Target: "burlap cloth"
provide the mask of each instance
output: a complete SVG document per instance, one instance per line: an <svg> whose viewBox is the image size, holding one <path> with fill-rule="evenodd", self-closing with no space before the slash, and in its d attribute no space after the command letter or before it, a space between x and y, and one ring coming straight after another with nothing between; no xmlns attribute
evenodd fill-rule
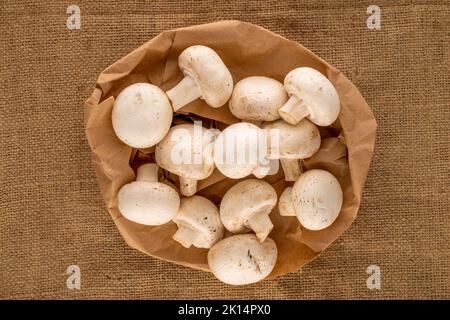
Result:
<svg viewBox="0 0 450 320"><path fill-rule="evenodd" d="M28 1L22 5L10 0L0 3L1 73L0 96L1 174L0 201L0 298L158 298L162 299L181 298L256 298L279 299L315 298L450 298L450 158L450 1L376 1L382 11L382 30L368 30L366 24L368 3L357 1L330 1L320 4L315 1L240 1L231 3L214 1L118 1L100 2L76 1L81 10L81 29L69 31L66 27L68 1L55 1L45 6L42 1ZM178 266L149 257L126 246L107 212L98 189L83 128L83 102L90 93L97 76L108 65L162 31L178 27L220 20L235 19L255 23L303 44L346 74L358 87L373 110L379 124L376 149L358 217L350 229L317 259L296 273L245 287L232 287L219 283L211 274ZM69 290L66 286L66 268L73 263L81 267L81 290ZM366 267L376 263L381 269L381 290L369 290L366 286Z"/></svg>

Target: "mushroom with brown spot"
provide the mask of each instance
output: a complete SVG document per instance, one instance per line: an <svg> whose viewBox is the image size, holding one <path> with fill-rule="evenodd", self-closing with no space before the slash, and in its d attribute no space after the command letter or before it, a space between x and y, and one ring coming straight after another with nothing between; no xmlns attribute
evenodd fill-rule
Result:
<svg viewBox="0 0 450 320"><path fill-rule="evenodd" d="M203 99L207 104L214 108L218 108L224 105L229 99L232 93L233 87L233 80L230 72L218 54L211 48L201 45L197 45L186 48L181 54L178 59L179 66L185 77L173 88L167 91L166 94L172 102L173 109L176 111L191 102L199 98Z"/></svg>
<svg viewBox="0 0 450 320"><path fill-rule="evenodd" d="M319 169L314 169L304 172L295 183L293 187L286 188L280 197L279 208L280 215L285 216L297 216L302 226L310 230L321 230L330 226L337 218L342 207L343 199L343 194L342 189L338 181L332 174L327 171Z"/></svg>
<svg viewBox="0 0 450 320"><path fill-rule="evenodd" d="M217 242L223 238L224 232L224 228L220 219L218 208L209 200L203 196L194 195L194 196L182 198L180 208L173 220L179 228L172 238L188 249L192 245L198 248L210 248Z"/></svg>
<svg viewBox="0 0 450 320"><path fill-rule="evenodd" d="M167 223L177 214L180 204L179 196L176 190L168 185L158 181L158 166L154 163L142 165L138 168L136 181L126 184L120 188L117 197L119 211L126 219L140 224L153 226Z"/></svg>
<svg viewBox="0 0 450 320"><path fill-rule="evenodd" d="M290 97L288 101L279 109L280 116L287 122L294 125L306 117L315 124L321 126L327 126L332 124L338 117L340 110L340 102L338 94L334 86L323 74L316 70L308 67L302 67L290 71L286 76L284 82L284 86Z"/></svg>
<svg viewBox="0 0 450 320"><path fill-rule="evenodd" d="M253 230L260 241L263 242L269 234L273 228L269 215L277 202L277 195L275 189L267 182L263 180L253 179L247 179L236 184L227 191L223 197L220 206L220 217L225 228L232 233L244 233Z"/></svg>
<svg viewBox="0 0 450 320"><path fill-rule="evenodd" d="M214 275L221 281L227 284L234 285L244 285L258 282L264 279L271 273L275 266L278 253L276 243L270 238L265 239L262 243L258 241L254 234L246 234L244 235L235 235L224 239L213 246L208 252L207 259L209 267Z"/></svg>

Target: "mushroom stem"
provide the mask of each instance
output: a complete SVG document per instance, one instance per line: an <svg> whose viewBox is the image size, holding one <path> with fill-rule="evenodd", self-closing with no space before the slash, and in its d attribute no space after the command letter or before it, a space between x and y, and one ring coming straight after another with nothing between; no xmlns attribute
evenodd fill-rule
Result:
<svg viewBox="0 0 450 320"><path fill-rule="evenodd" d="M176 86L166 92L167 95L171 101L174 112L191 102L201 97L202 95L196 83L192 77L186 75Z"/></svg>
<svg viewBox="0 0 450 320"><path fill-rule="evenodd" d="M255 232L256 236L259 240L260 242L264 242L264 241L267 237L273 228L273 225L269 217L269 213L256 213L247 220L246 225Z"/></svg>
<svg viewBox="0 0 450 320"><path fill-rule="evenodd" d="M177 232L173 235L173 239L178 242L183 246L186 248L188 248L197 240L199 236L198 232L186 226L180 225L179 226Z"/></svg>
<svg viewBox="0 0 450 320"><path fill-rule="evenodd" d="M265 166L259 166L253 171L253 175L257 178L259 179L263 179L267 174L270 168L269 168Z"/></svg>
<svg viewBox="0 0 450 320"><path fill-rule="evenodd" d="M197 180L192 179L180 176L179 178L180 182L180 191L183 196L191 196L195 194L197 190Z"/></svg>
<svg viewBox="0 0 450 320"><path fill-rule="evenodd" d="M277 173L279 168L277 159L269 159L271 160L267 160L266 159L267 163L262 164L256 168L253 172L253 174L256 178L261 179L268 175L272 175Z"/></svg>
<svg viewBox="0 0 450 320"><path fill-rule="evenodd" d="M287 187L283 192L280 197L278 207L279 205L279 212L281 216L296 216L295 209L292 200L292 187Z"/></svg>
<svg viewBox="0 0 450 320"><path fill-rule="evenodd" d="M291 96L287 102L278 110L279 115L287 122L292 125L295 125L303 119L309 115L309 111L306 105L300 100L296 96Z"/></svg>
<svg viewBox="0 0 450 320"><path fill-rule="evenodd" d="M147 164L141 165L137 170L137 174L136 181L151 182L158 182L158 174L159 168L157 164L153 163L149 163Z"/></svg>
<svg viewBox="0 0 450 320"><path fill-rule="evenodd" d="M296 181L299 177L302 172L302 170L300 167L298 159L280 159L281 164L284 172L286 182L287 181Z"/></svg>
<svg viewBox="0 0 450 320"><path fill-rule="evenodd" d="M211 128L207 130L210 134L211 133L214 139L215 140L221 133L221 131L219 129L215 128Z"/></svg>

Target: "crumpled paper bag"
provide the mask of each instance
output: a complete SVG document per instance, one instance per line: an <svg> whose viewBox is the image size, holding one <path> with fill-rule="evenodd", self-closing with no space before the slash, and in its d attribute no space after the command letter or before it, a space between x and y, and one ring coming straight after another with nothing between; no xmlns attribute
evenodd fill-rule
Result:
<svg viewBox="0 0 450 320"><path fill-rule="evenodd" d="M186 249L172 239L177 227L173 222L160 226L143 226L127 220L118 212L116 195L121 186L134 180L136 167L145 162L153 162L153 148L138 150L128 147L117 138L111 125L111 112L115 96L128 85L138 82L149 82L165 90L170 89L184 77L176 64L179 54L188 46L200 44L213 48L220 56L231 71L235 83L245 77L257 75L271 77L282 82L286 74L292 69L303 66L315 68L327 76L337 89L341 103L341 112L338 120L330 127L320 128L323 141L319 152L304 162L305 169L321 168L329 171L337 177L343 189L344 199L342 210L338 218L330 227L320 231L310 231L302 228L296 217L281 217L276 207L271 214L274 228L270 235L276 242L279 254L276 266L269 278L296 271L317 256L344 232L356 218L364 185L373 153L377 125L371 110L356 87L339 71L296 42L290 41L259 26L237 21L221 21L214 23L194 26L163 32L105 69L98 78L96 88L85 103L85 131L92 153L92 159L100 189L108 210L122 236L130 246L152 256L189 267L209 271L206 258L207 250L195 248ZM227 105L217 109L210 108L203 100L198 100L180 109L173 123L182 123L201 119L204 126L222 128L239 121L230 112ZM240 181L227 179L216 170L209 178L199 182L199 194L208 198L218 205L223 195L231 186ZM279 195L290 183L284 182L281 167L280 172L265 179L273 185ZM174 185L178 183L176 177L164 171L163 180Z"/></svg>

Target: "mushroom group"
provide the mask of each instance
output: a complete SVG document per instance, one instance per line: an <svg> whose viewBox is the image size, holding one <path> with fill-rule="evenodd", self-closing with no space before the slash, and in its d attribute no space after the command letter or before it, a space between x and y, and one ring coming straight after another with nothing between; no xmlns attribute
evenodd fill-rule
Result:
<svg viewBox="0 0 450 320"><path fill-rule="evenodd" d="M321 169L311 169L303 172L303 160L314 156L321 146L321 135L318 126L329 126L337 119L340 111L340 101L336 90L327 77L315 69L304 67L293 69L285 75L284 84L278 79L260 75L248 75L233 85L233 76L218 53L205 45L194 45L183 50L178 58L181 80L166 92L151 83L136 83L124 88L116 97L111 116L113 130L120 141L144 154L154 153L147 162L136 169L136 180L129 182L117 189L117 207L123 219L145 226L158 226L170 223L174 225L171 243L181 250L190 250L194 247L205 250L209 267L214 275L222 282L233 285L251 284L265 279L275 267L278 253L276 242L271 239L273 211L278 206L280 216L296 216L303 227L311 231L318 231L329 227L337 220L343 204L343 192L338 179L329 172ZM241 121L225 127L216 122L198 123L185 112L179 116L177 111L199 98L211 108L220 108L227 105L232 115ZM210 178L242 179L217 196L200 196L197 192L212 183L197 183ZM287 186L281 194L264 178L278 173L280 162Z"/></svg>

